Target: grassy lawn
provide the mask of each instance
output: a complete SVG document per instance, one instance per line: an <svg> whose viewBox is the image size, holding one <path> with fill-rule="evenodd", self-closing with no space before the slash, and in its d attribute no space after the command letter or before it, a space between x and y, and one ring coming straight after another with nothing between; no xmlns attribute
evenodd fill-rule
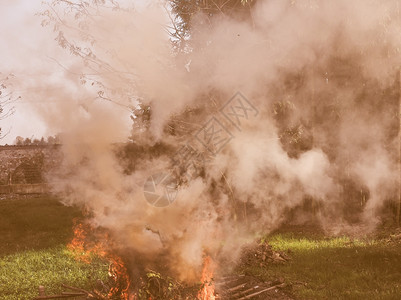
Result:
<svg viewBox="0 0 401 300"><path fill-rule="evenodd" d="M90 289L97 279L106 279L108 264L100 259L94 259L90 265L77 261L74 256L66 247L72 236L73 219L83 217L77 208L63 206L54 198L46 196L36 198L0 200L0 299L31 299L38 296L38 285L45 285L47 294L56 294L62 292L61 283Z"/></svg>
<svg viewBox="0 0 401 300"><path fill-rule="evenodd" d="M353 239L348 237L327 238L321 233L305 231L301 232L289 231L271 234L265 238L275 250L287 252L292 260L285 263L272 263L263 268L257 263L240 267L238 272L259 277L264 280L282 278L288 285L287 292L296 299L401 299L401 234L392 238L387 233L380 238ZM43 196L38 198L0 200L0 299L31 299L38 295L38 285L45 285L47 294L56 294L62 291L61 283L88 289L92 289L97 279L107 280L108 263L96 258L89 264L77 261L65 245L72 239L73 219L83 217L77 208L63 206L53 197Z"/></svg>
<svg viewBox="0 0 401 300"><path fill-rule="evenodd" d="M268 267L250 266L243 267L240 271L267 280L274 278L282 278L291 285L287 291L297 299L401 299L401 241L388 241L388 239L351 239L347 237L329 238L313 235L308 236L289 233L271 235L265 238L274 249L287 252L293 258L290 262L279 264L272 264Z"/></svg>

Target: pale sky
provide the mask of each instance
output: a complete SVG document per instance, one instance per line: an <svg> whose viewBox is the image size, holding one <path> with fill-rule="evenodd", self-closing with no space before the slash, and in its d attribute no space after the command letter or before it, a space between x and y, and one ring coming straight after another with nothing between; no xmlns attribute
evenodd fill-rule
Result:
<svg viewBox="0 0 401 300"><path fill-rule="evenodd" d="M6 1L2 0L0 3L0 19L2 29L0 32L0 72L5 76L11 72L15 75L17 80L25 81L30 79L29 76L35 76L38 72L36 67L51 63L47 57L50 49L43 49L41 45L48 29L42 28L40 24L41 20L39 16L34 15L42 9L41 0L16 0ZM21 90L15 87L14 94L23 96L22 100L15 103L14 106L16 110L14 115L1 121L0 124L4 132L10 131L7 136L0 140L0 144L11 144L15 140L16 136L31 137L39 138L45 135L56 134L45 129L46 127L39 117L34 114L28 98L29 94L35 92L35 88ZM48 76L52 75L47 67Z"/></svg>
<svg viewBox="0 0 401 300"><path fill-rule="evenodd" d="M0 140L0 144L12 144L17 136L40 139L43 135L45 137L59 133L53 128L48 128L40 116L35 111L41 110L39 106L48 105L54 105L47 99L41 99L39 95L44 94L48 90L55 90L63 81L64 71L51 57L63 58L63 62L68 61L70 55L59 47L54 40L54 34L49 27L41 27L42 17L34 15L44 9L42 0L0 0L0 18L1 22L0 39L0 72L3 77L11 72L24 87L14 87L13 91L16 96L22 95L22 100L14 103L15 115L0 121L0 127L3 133L10 132L4 138ZM136 8L147 2L136 0L129 3L135 3ZM41 81L40 87L34 82Z"/></svg>

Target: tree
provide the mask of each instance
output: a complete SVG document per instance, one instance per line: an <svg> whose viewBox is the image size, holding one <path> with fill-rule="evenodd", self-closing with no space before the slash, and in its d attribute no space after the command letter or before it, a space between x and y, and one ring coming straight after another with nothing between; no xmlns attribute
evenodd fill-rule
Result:
<svg viewBox="0 0 401 300"><path fill-rule="evenodd" d="M15 145L19 146L23 145L24 139L23 137L19 136L17 136L14 143Z"/></svg>
<svg viewBox="0 0 401 300"><path fill-rule="evenodd" d="M23 142L23 145L28 146L26 145L31 145L32 143L31 139L29 138L25 138Z"/></svg>
<svg viewBox="0 0 401 300"><path fill-rule="evenodd" d="M62 48L69 51L70 54L81 59L85 67L83 72L79 74L81 83L89 85L97 89L98 98L106 101L110 101L122 106L126 105L122 100L130 99L134 96L132 86L136 85L135 80L136 78L129 68L129 62L125 61L119 62L119 58L113 49L106 44L102 44L100 40L101 35L96 35L95 27L99 25L103 17L101 12L117 12L121 13L125 12L129 13L132 10L128 8L122 8L117 1L111 0L98 1L100 0L84 1L76 0L72 1L64 0L57 0L47 3L47 9L40 14L44 17L42 22L42 26L53 25L57 43ZM110 74L121 83L117 89L108 85L104 79ZM116 55L118 59L113 59Z"/></svg>
<svg viewBox="0 0 401 300"><path fill-rule="evenodd" d="M0 120L2 120L10 116L15 112L15 108L11 104L18 98L15 98L13 94L10 90L11 81L14 76L15 75L11 74L5 77L4 78L1 72L0 75ZM5 133L2 132L2 128L0 128L0 139L4 138L9 132L9 131Z"/></svg>
<svg viewBox="0 0 401 300"><path fill-rule="evenodd" d="M176 31L174 36L182 39L190 36L192 18L198 13L202 13L209 18L219 15L223 15L236 18L252 20L250 8L256 3L256 0L171 0L169 1L174 17L174 22Z"/></svg>
<svg viewBox="0 0 401 300"><path fill-rule="evenodd" d="M48 136L47 139L47 144L50 145L54 145L55 143L55 137L51 136Z"/></svg>
<svg viewBox="0 0 401 300"><path fill-rule="evenodd" d="M111 102L124 107L132 113L133 130L149 127L149 114L152 109L147 95L140 94L138 87L141 83L141 79L137 76L135 68L129 60L119 54L107 40L102 35L104 28L100 28L106 22L102 22L103 18L111 13L127 19L126 28L135 27L135 23L129 23L134 17L135 10L129 6L125 6L114 0L106 0L102 1L96 0L89 1L75 0L57 0L47 3L47 8L41 14L44 18L42 22L43 26L52 25L55 33L55 39L60 47L68 51L74 56L82 60L84 67L81 73L76 75L80 77L81 83L97 90L97 98L102 100ZM231 18L238 18L252 21L251 8L257 0L169 0L164 7L170 19L170 24L165 24L165 29L171 36L172 48L176 51L191 51L185 48L191 37L191 25L192 19L197 13L204 14L208 19L217 16L223 16ZM109 34L113 29L107 28L105 34ZM142 130L142 135L147 135L148 131ZM149 107L145 111L137 107Z"/></svg>

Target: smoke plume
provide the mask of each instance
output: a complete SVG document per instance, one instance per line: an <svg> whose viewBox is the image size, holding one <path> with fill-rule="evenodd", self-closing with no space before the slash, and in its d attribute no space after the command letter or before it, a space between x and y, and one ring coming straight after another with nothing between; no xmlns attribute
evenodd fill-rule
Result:
<svg viewBox="0 0 401 300"><path fill-rule="evenodd" d="M73 54L57 90L32 96L54 99L54 105L36 108L48 125L63 132L63 164L57 174L52 175L54 190L63 193L65 203L84 205L91 213L92 224L109 229L120 247L137 254L147 264L155 263L155 257L164 257L169 270L187 280L198 279L203 253L208 252L218 261L235 262L241 245L277 227L308 200L312 200L316 218L326 231L334 233L365 232L375 229L387 201L394 199L398 187L399 73L401 38L401 21L398 1L388 0L286 1L259 1L252 7L250 19L242 20L223 15L211 17L200 14L192 18L191 35L182 52L175 52L168 35L169 13L162 5L153 5L139 10L98 8L97 13L91 16L62 14L63 22L53 19L58 25L56 41ZM177 197L170 206L154 208L146 200L142 189L150 175L171 169L171 158L182 146L196 139L196 135L214 116L231 135L229 141L202 169L202 173L181 184ZM156 155L130 154L135 166L128 172L113 142L127 140L132 125L129 121L129 110L137 106L139 101L151 107L150 124L143 134L134 137L134 144L143 149L153 149L159 145L171 149ZM222 115L226 104L239 91L255 110L237 127ZM183 134L173 134L167 129L172 123L177 133L180 123L187 131ZM364 202L350 216L349 212L362 197ZM297 210L298 221L310 217ZM197 140L198 150L208 153ZM60 6L49 5L60 12Z"/></svg>

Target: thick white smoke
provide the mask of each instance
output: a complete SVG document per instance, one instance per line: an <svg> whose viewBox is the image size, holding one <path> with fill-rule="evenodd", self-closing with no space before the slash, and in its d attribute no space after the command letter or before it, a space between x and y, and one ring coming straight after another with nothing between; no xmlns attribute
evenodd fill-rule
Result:
<svg viewBox="0 0 401 300"><path fill-rule="evenodd" d="M50 107L42 107L38 110L47 123L65 132L63 144L64 161L54 185L56 191L68 191L65 202L85 205L93 214L93 223L110 229L122 246L148 258L168 251L172 269L185 279L193 279L201 263L203 251L207 251L217 258L235 258L240 245L254 238L257 233L274 229L284 220L289 209L302 205L305 198L312 197L320 206L319 218L325 229L335 231L356 228L373 228L384 203L394 195L398 171L395 142L397 135L397 94L393 93L400 63L401 25L398 1L357 0L319 1L286 1L271 0L258 2L252 9L252 20L244 22L225 16L215 17L210 20L201 15L193 18L192 35L186 53L175 54L165 28L169 20L163 7L154 5L140 12L102 9L89 18L60 15L72 28L59 23L63 34L57 41L65 48L83 58L83 63L73 63L73 73L85 75L70 81L67 88L58 90L56 95L35 95L62 99L75 98ZM143 186L149 175L169 167L170 155L138 159L134 173L125 173L111 143L125 136L130 125L125 121L126 115L104 103L109 99L122 105L136 106L136 99L151 105L150 136L151 143L163 143L178 150L197 130L179 140L166 133L167 122L188 108L208 106L200 115L194 115L192 127L200 129L212 116L221 118L219 110L239 90L258 111L258 115L246 120L240 130L225 120L223 124L234 136L205 169L204 174L188 182L171 205L163 208L152 207L144 198ZM344 177L368 193L362 220L352 228L343 217L344 208L348 205L342 182ZM312 136L308 145L290 154L295 142L285 145L283 138L287 127L300 125ZM71 87L84 77L89 87L84 94L78 86L72 96ZM91 102L98 86L103 100ZM66 41L83 41L79 50ZM96 65L100 56L103 65Z"/></svg>

